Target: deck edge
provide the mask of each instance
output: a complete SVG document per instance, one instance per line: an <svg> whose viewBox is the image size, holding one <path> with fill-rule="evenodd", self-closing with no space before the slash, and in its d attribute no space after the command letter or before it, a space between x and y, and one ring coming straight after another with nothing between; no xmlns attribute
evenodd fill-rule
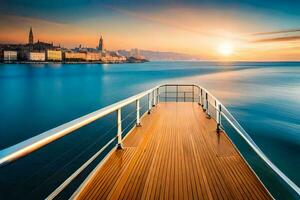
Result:
<svg viewBox="0 0 300 200"><path fill-rule="evenodd" d="M223 132L225 133L225 136L230 142L233 146L234 148L245 163L247 166L251 171L257 179L262 185L263 187L270 196L271 198L275 200L275 199L271 193L269 191L265 185L253 169L244 157L237 147L233 142L223 128Z"/></svg>
<svg viewBox="0 0 300 200"><path fill-rule="evenodd" d="M114 152L117 150L117 147L113 147L109 152L89 174L75 191L71 196L69 199L77 199L79 195L84 188L84 187L88 182L96 173L97 171L101 169L112 154ZM132 133L135 128L137 128L136 123L128 132L123 139L124 140ZM142 120L148 113L147 111L141 116L140 120Z"/></svg>

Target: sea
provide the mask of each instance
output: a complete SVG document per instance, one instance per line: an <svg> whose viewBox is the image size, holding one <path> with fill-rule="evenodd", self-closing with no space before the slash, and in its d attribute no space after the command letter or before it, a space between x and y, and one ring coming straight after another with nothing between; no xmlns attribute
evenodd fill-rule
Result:
<svg viewBox="0 0 300 200"><path fill-rule="evenodd" d="M223 103L269 159L295 183L300 187L300 62L227 62L165 61L155 61L146 63L124 64L0 64L0 149L4 149L60 125L160 84L169 83L188 83L201 85L206 88ZM80 166L104 145L116 135L116 117L113 113L108 116L78 130L19 160L0 168L0 199L44 199ZM272 183L280 180L269 178L270 170L262 167L257 158L253 155L245 155L249 163L261 178L274 197L282 199L297 198L289 195L289 189L282 191ZM91 171L101 160L109 150L108 149L63 192L59 195L57 199L67 199ZM131 128L134 117L134 105L130 105L121 114L128 117L122 124L126 132ZM234 140L236 133L228 134L239 149L244 148L239 140ZM142 112L146 112L147 107L145 99L142 103ZM114 148L114 143L110 148Z"/></svg>

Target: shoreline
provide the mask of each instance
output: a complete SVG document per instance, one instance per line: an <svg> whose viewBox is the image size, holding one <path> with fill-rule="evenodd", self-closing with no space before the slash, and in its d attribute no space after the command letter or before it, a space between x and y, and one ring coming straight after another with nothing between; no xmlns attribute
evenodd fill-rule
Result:
<svg viewBox="0 0 300 200"><path fill-rule="evenodd" d="M138 61L133 61L115 62L111 62L93 61L81 61L79 62L73 61L67 62L69 61L35 61L37 62L31 61L0 61L0 64L119 64L136 63L142 63L151 62L148 60L136 60Z"/></svg>

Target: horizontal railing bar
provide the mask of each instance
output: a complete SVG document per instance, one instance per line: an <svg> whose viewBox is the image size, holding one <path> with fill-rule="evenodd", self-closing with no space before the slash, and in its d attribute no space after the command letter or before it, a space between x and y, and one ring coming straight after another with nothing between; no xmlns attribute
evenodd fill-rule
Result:
<svg viewBox="0 0 300 200"><path fill-rule="evenodd" d="M160 85L160 87L169 86L197 86L199 85L191 84L162 84L164 85Z"/></svg>
<svg viewBox="0 0 300 200"><path fill-rule="evenodd" d="M164 97L160 97L163 98L164 98L167 100L177 100L175 99L181 100L185 100L183 99L190 100L196 100L192 98L194 97L184 97L186 98L182 97L176 97L178 98L174 97L165 97L167 98ZM189 102L188 100L187 102Z"/></svg>
<svg viewBox="0 0 300 200"><path fill-rule="evenodd" d="M115 111L125 106L134 102L138 99L142 98L150 93L156 89L160 87L158 86L151 89L133 96L126 99L113 104L81 117L54 128L47 131L24 141L0 151L0 167L5 165L17 159L27 155L52 142L78 129L94 121Z"/></svg>
<svg viewBox="0 0 300 200"><path fill-rule="evenodd" d="M45 199L49 200L54 199L63 189L69 185L72 181L73 180L88 166L111 144L112 144L113 141L116 140L116 137L115 137L112 139L97 152L87 161L79 168L67 179L57 188Z"/></svg>
<svg viewBox="0 0 300 200"><path fill-rule="evenodd" d="M162 98L165 98L169 99L167 98L173 99L177 99L175 98L180 99L184 99L185 98L190 99L194 99L192 98L196 99L198 98L191 96L190 98L189 96L183 97L185 96L178 97L174 96L176 97L164 96L159 96Z"/></svg>
<svg viewBox="0 0 300 200"><path fill-rule="evenodd" d="M177 91L173 92L172 91L168 92L162 92L163 94L170 93L193 93L193 91L189 91L179 92L181 91L175 92Z"/></svg>
<svg viewBox="0 0 300 200"><path fill-rule="evenodd" d="M230 124L239 134L256 153L276 174L280 177L300 196L300 191L298 186L291 180L271 161L268 158L260 149L260 148L250 142L248 138L244 136L244 135L239 128L237 128L231 120L222 112L221 113L222 115Z"/></svg>

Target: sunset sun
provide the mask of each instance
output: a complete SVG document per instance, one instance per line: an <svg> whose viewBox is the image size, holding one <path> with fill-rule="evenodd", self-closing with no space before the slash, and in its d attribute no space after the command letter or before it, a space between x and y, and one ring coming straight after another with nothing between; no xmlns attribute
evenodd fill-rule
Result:
<svg viewBox="0 0 300 200"><path fill-rule="evenodd" d="M217 50L220 55L225 56L229 56L233 54L234 52L234 48L233 44L232 44L228 42L222 42L224 43L220 43Z"/></svg>

